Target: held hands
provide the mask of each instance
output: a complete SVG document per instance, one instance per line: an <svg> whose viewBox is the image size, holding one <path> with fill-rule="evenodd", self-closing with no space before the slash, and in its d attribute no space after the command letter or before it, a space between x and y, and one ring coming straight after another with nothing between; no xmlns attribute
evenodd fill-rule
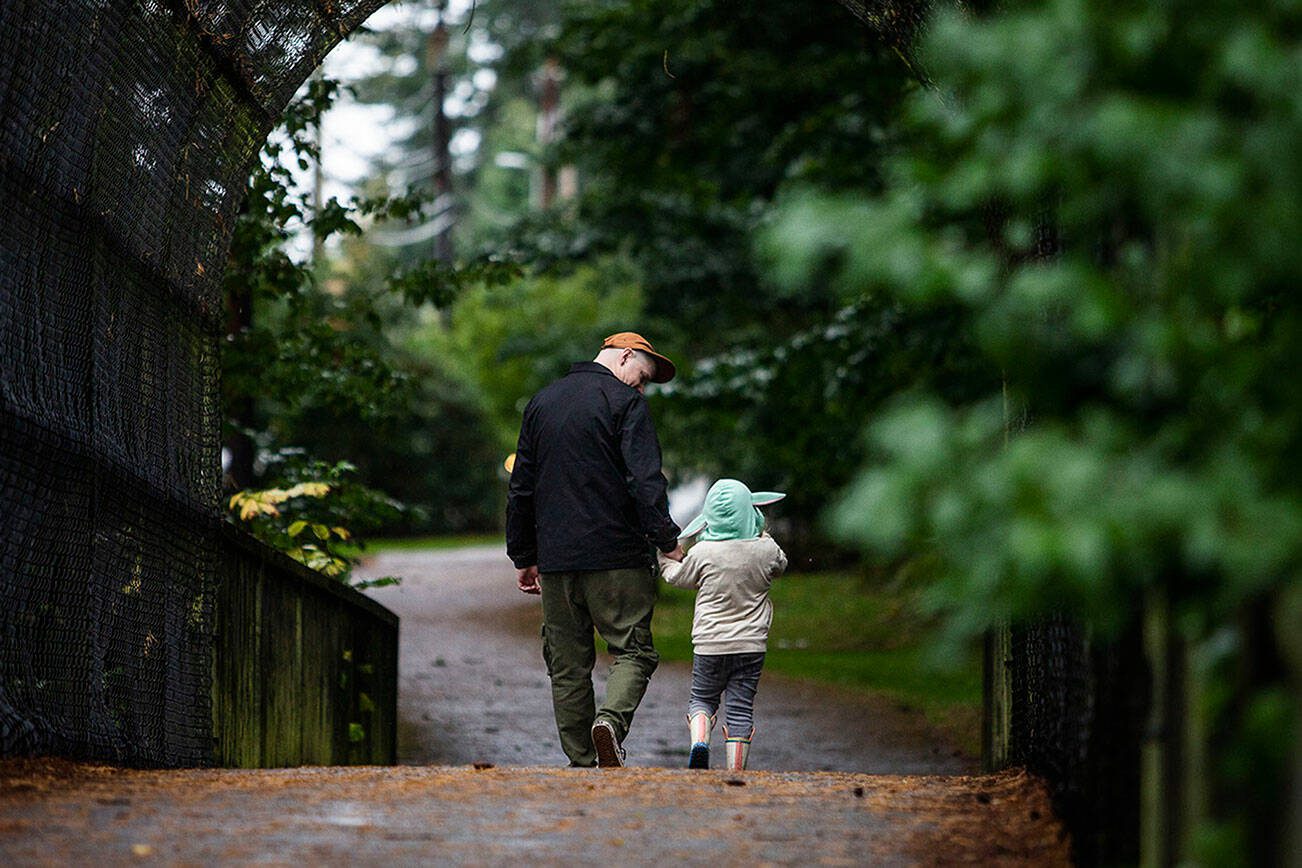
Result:
<svg viewBox="0 0 1302 868"><path fill-rule="evenodd" d="M520 591L527 594L536 595L541 595L540 577L537 566L533 565L528 567L517 570L517 584ZM665 558L679 562L683 560L685 553L680 543L673 551L666 553L661 553Z"/></svg>
<svg viewBox="0 0 1302 868"><path fill-rule="evenodd" d="M538 568L536 564L522 569L517 569L517 583L520 590L525 594L540 595L541 591Z"/></svg>

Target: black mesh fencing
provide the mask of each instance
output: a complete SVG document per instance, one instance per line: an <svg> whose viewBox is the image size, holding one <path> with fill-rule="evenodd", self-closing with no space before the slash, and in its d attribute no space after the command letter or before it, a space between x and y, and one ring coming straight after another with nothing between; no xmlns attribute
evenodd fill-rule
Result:
<svg viewBox="0 0 1302 868"><path fill-rule="evenodd" d="M357 26L383 0L5 0L0 3L0 415L0 754L49 753L151 765L203 764L212 758L211 676L212 598L220 549L218 347L222 316L219 282L252 159L294 91L339 39Z"/></svg>
<svg viewBox="0 0 1302 868"><path fill-rule="evenodd" d="M1054 616L1031 626L1012 629L1006 662L1010 677L1007 764L1023 766L1047 780L1058 812L1074 836L1073 851L1079 864L1124 864L1138 860L1141 748L1148 705L1149 682L1139 626L1108 642L1093 640L1087 631L1066 617Z"/></svg>

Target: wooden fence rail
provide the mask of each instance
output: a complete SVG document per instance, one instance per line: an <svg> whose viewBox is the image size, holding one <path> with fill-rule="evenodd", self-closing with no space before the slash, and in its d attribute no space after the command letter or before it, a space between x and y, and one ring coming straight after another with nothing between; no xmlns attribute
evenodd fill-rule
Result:
<svg viewBox="0 0 1302 868"><path fill-rule="evenodd" d="M396 760L396 725L398 617L361 593L309 569L230 526L223 528L222 562L215 601L215 636L212 677L214 760L220 766L247 768L337 764L393 764Z"/></svg>

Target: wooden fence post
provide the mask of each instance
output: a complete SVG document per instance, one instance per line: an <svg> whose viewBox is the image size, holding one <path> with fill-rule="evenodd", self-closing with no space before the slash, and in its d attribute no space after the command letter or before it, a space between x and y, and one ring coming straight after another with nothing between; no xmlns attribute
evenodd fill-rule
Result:
<svg viewBox="0 0 1302 868"><path fill-rule="evenodd" d="M1280 594L1274 608L1274 625L1281 656L1288 670L1295 711L1294 724L1293 764L1287 798L1289 803L1284 812L1287 826L1283 836L1283 853L1292 854L1293 860L1302 861L1302 585L1294 584Z"/></svg>
<svg viewBox="0 0 1302 868"><path fill-rule="evenodd" d="M1169 634L1170 630L1168 602L1163 588L1154 588L1146 596L1143 614L1143 636L1145 655L1149 665L1150 698L1148 716L1141 749L1140 854L1140 865L1144 868L1164 868L1174 862L1168 770L1170 766L1171 732L1168 693L1170 686Z"/></svg>
<svg viewBox="0 0 1302 868"><path fill-rule="evenodd" d="M1202 647L1173 625L1170 602L1165 589L1155 588L1146 595L1143 619L1145 655L1149 665L1150 698L1148 719L1141 756L1141 784L1140 861L1142 866L1169 866L1181 863L1192 855L1193 839L1201 822L1208 816L1207 723L1205 719L1205 686L1208 675Z"/></svg>
<svg viewBox="0 0 1302 868"><path fill-rule="evenodd" d="M1011 645L1011 629L1006 623L986 631L984 641L983 684L982 757L982 766L985 771L995 771L1009 766L1011 749L1012 688L1010 667Z"/></svg>

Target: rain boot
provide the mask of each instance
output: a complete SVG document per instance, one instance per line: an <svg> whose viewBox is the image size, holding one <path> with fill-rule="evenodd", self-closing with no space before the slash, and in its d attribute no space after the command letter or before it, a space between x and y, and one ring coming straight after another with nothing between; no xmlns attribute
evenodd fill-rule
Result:
<svg viewBox="0 0 1302 868"><path fill-rule="evenodd" d="M709 769L709 745L711 734L716 718L702 711L697 711L688 715L687 719L689 724L691 742L688 769Z"/></svg>
<svg viewBox="0 0 1302 868"><path fill-rule="evenodd" d="M726 726L724 727L726 758L726 768L730 770L745 770L750 747L755 727L751 728L745 737L735 736L730 735Z"/></svg>

